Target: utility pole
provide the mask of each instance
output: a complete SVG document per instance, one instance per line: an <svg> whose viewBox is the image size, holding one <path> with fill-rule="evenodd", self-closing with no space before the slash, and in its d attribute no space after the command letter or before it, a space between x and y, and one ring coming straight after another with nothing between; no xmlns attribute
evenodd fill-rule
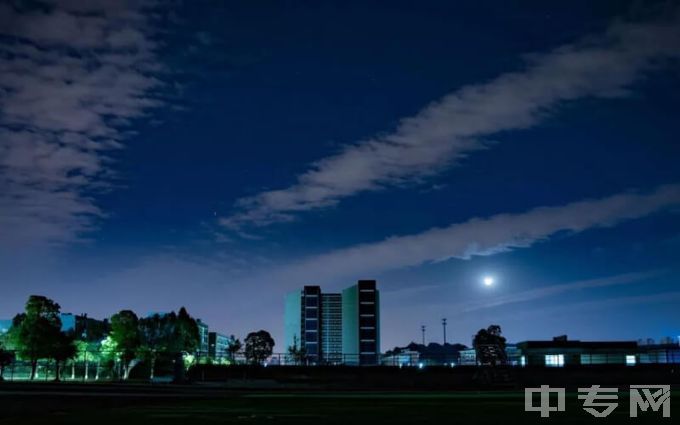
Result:
<svg viewBox="0 0 680 425"><path fill-rule="evenodd" d="M422 345L425 346L425 339L426 325L421 325L422 339Z"/></svg>
<svg viewBox="0 0 680 425"><path fill-rule="evenodd" d="M447 342L446 329L447 323L447 319L445 318L442 319L443 335L443 340L445 346Z"/></svg>

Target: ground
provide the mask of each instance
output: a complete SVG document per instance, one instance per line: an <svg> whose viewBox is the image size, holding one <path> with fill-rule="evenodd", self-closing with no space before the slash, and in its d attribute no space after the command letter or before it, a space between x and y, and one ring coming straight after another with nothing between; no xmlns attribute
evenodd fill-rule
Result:
<svg viewBox="0 0 680 425"><path fill-rule="evenodd" d="M437 424L468 424L539 423L543 424L620 423L648 424L671 423L672 419L663 419L660 412L642 412L638 418L629 418L627 397L621 396L619 407L607 418L597 419L584 412L576 393L568 393L566 411L543 418L536 412L524 412L524 392L517 391L396 392L290 392L226 391L217 389L133 386L73 386L37 385L13 388L4 384L0 389L0 424L81 424L154 425L231 423L306 424ZM677 395L673 404L677 405Z"/></svg>

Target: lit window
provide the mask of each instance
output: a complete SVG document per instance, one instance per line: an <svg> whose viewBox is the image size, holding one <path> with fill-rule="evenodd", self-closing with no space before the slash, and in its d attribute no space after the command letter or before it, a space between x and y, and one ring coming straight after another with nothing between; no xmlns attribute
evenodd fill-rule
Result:
<svg viewBox="0 0 680 425"><path fill-rule="evenodd" d="M636 364L636 356L634 355L626 355L626 365L629 366L635 366Z"/></svg>
<svg viewBox="0 0 680 425"><path fill-rule="evenodd" d="M545 364L546 366L555 367L560 367L564 366L564 356L563 354L559 354L557 355L545 355Z"/></svg>
<svg viewBox="0 0 680 425"><path fill-rule="evenodd" d="M526 355L525 357L524 355L520 357L520 364L522 367L526 366Z"/></svg>

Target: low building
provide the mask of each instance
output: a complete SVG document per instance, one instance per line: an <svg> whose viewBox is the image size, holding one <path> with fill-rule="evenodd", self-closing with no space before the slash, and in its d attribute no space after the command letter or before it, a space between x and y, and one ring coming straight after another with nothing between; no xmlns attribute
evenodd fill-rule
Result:
<svg viewBox="0 0 680 425"><path fill-rule="evenodd" d="M197 323L199 332L199 344L198 353L199 357L202 356L207 356L209 351L209 328L207 324L203 322L199 319L197 319Z"/></svg>
<svg viewBox="0 0 680 425"><path fill-rule="evenodd" d="M459 365L466 366L472 366L477 365L477 358L475 349L466 349L459 352L460 357L459 358Z"/></svg>
<svg viewBox="0 0 680 425"><path fill-rule="evenodd" d="M76 315L69 313L61 313L59 316L61 323L61 332L75 332L76 328Z"/></svg>
<svg viewBox="0 0 680 425"><path fill-rule="evenodd" d="M517 347L520 351L520 366L536 366L559 367L570 365L602 365L606 364L635 365L638 360L638 346L636 341L590 341L568 340L566 336L561 336L549 341L527 341L518 343Z"/></svg>
<svg viewBox="0 0 680 425"><path fill-rule="evenodd" d="M520 366L522 362L522 352L516 344L507 344L505 348L506 358L506 364L513 366Z"/></svg>
<svg viewBox="0 0 680 425"><path fill-rule="evenodd" d="M406 349L396 352L391 352L383 356L381 364L385 366L397 366L401 367L410 366L417 366L420 362L420 352L413 350Z"/></svg>
<svg viewBox="0 0 680 425"><path fill-rule="evenodd" d="M213 332L208 332L208 355L211 359L216 360L226 359L228 356L228 349L230 341L230 337L224 335L219 333Z"/></svg>
<svg viewBox="0 0 680 425"><path fill-rule="evenodd" d="M76 316L70 313L62 313L58 315L61 322L61 331L66 332L75 331L76 325ZM12 326L13 320L11 319L4 319L0 321L0 335L8 332Z"/></svg>
<svg viewBox="0 0 680 425"><path fill-rule="evenodd" d="M668 344L650 344L640 345L638 349L638 362L641 364L655 364L680 363L680 345L675 343Z"/></svg>

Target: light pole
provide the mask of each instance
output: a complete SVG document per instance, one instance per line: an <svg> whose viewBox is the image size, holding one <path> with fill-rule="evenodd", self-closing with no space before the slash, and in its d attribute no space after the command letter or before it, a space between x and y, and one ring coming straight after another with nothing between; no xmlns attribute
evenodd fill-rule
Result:
<svg viewBox="0 0 680 425"><path fill-rule="evenodd" d="M443 340L445 346L447 341L446 334L447 319L445 318L442 319L443 335Z"/></svg>
<svg viewBox="0 0 680 425"><path fill-rule="evenodd" d="M425 339L426 325L421 325L422 339L422 345L425 346Z"/></svg>

